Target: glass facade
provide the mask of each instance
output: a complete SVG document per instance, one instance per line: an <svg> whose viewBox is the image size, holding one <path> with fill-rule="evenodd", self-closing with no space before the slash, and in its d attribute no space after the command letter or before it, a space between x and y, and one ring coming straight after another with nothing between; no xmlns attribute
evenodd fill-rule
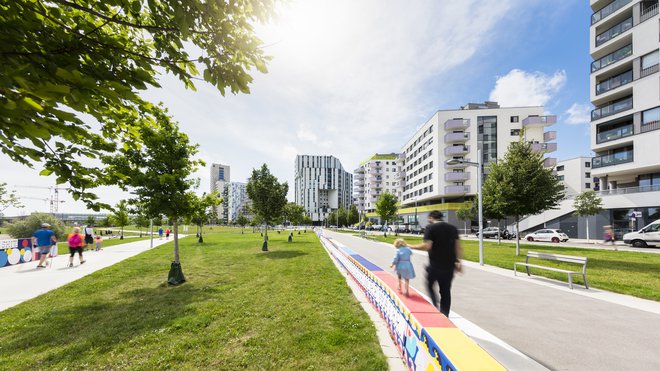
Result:
<svg viewBox="0 0 660 371"><path fill-rule="evenodd" d="M477 116L478 134L478 145L482 152L482 158L484 166L487 166L491 161L493 162L497 160L497 116Z"/></svg>

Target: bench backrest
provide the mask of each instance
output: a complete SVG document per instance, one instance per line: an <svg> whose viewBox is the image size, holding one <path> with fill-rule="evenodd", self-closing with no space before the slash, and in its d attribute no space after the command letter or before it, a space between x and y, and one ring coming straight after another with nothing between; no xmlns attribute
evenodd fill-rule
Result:
<svg viewBox="0 0 660 371"><path fill-rule="evenodd" d="M564 262L581 264L586 265L587 261L587 257L583 257L567 255L556 254L548 253L543 253L531 251L527 251L527 259L531 258L546 259L544 260L559 261Z"/></svg>

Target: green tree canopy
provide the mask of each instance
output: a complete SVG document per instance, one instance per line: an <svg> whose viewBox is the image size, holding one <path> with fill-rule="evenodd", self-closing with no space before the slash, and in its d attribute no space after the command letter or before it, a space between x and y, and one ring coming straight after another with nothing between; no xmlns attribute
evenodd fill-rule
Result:
<svg viewBox="0 0 660 371"><path fill-rule="evenodd" d="M23 206L16 195L16 190L8 191L7 188L7 183L1 182L0 185L0 213L3 213L7 208L11 207L22 208Z"/></svg>
<svg viewBox="0 0 660 371"><path fill-rule="evenodd" d="M203 242L202 234L203 232L203 225L209 223L214 216L216 207L225 200L218 196L217 192L209 194L204 194L201 196L196 196L192 198L192 211L189 217L190 221L199 228L199 242Z"/></svg>
<svg viewBox="0 0 660 371"><path fill-rule="evenodd" d="M243 233L243 228L250 223L250 221L244 214L240 214L236 219L236 224L240 226L241 226L242 230L241 232Z"/></svg>
<svg viewBox="0 0 660 371"><path fill-rule="evenodd" d="M293 225L299 225L302 223L305 212L304 206L299 205L294 202L290 202L285 205L284 210L284 218L288 221Z"/></svg>
<svg viewBox="0 0 660 371"><path fill-rule="evenodd" d="M8 225L8 234L14 238L29 238L36 230L40 229L42 223L47 223L51 225L51 229L55 234L58 240L63 240L67 233L64 223L53 215L46 213L34 213L22 220L16 221Z"/></svg>
<svg viewBox="0 0 660 371"><path fill-rule="evenodd" d="M589 190L582 193L576 196L574 200L573 206L575 210L574 214L578 216L582 216L586 217L586 230L587 242L589 239L589 221L588 216L594 215L599 213L603 210L602 205L602 200L593 190Z"/></svg>
<svg viewBox="0 0 660 371"><path fill-rule="evenodd" d="M248 93L253 71L266 72L267 57L261 47L262 43L254 34L254 23L267 21L273 14L274 0L215 1L195 0L166 1L162 0L12 0L1 3L0 19L0 150L15 161L31 166L36 162L46 162L42 175L55 173L58 183L69 182L74 198L82 198L95 208L100 206L92 201L97 197L87 189L105 182L106 168L79 162L82 157L98 158L119 146L139 148L142 142L140 125L159 126L162 108L144 100L139 93L151 87L160 87L156 77L163 72L173 74L189 89L195 89L194 79L203 80L213 85L224 95L226 91Z"/></svg>
<svg viewBox="0 0 660 371"><path fill-rule="evenodd" d="M491 210L492 213L504 216L510 216L515 219L517 235L519 235L518 224L523 216L536 214L549 209L555 208L564 197L564 186L553 173L552 169L544 167L542 154L532 150L531 144L520 140L510 144L508 149L503 159L490 164L486 179L483 185L483 194L484 210ZM519 239L516 239L516 253L519 254Z"/></svg>
<svg viewBox="0 0 660 371"><path fill-rule="evenodd" d="M129 215L128 204L126 200L121 200L116 206L113 213L110 217L113 224L121 228L121 233L120 235L123 239L123 231L125 226L129 224Z"/></svg>
<svg viewBox="0 0 660 371"><path fill-rule="evenodd" d="M347 224L350 225L354 225L358 223L360 218L359 212L356 205L352 204L349 209L347 219Z"/></svg>
<svg viewBox="0 0 660 371"><path fill-rule="evenodd" d="M388 192L383 192L379 198L376 203L376 207L375 211L380 217L383 224L387 223L392 221L396 214L397 210L397 201L396 196Z"/></svg>
<svg viewBox="0 0 660 371"><path fill-rule="evenodd" d="M262 248L263 251L268 251L267 244L267 238L268 225L282 217L285 206L287 202L286 196L288 192L288 183L280 183L276 177L270 173L267 165L264 163L260 169L254 169L246 187L248 195L252 203L252 209L256 218L263 222L266 226L266 231Z"/></svg>

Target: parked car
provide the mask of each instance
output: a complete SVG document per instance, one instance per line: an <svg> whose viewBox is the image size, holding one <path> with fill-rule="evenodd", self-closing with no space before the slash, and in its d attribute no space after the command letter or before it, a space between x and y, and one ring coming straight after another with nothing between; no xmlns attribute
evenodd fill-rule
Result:
<svg viewBox="0 0 660 371"><path fill-rule="evenodd" d="M656 246L660 245L660 219L655 221L636 232L626 233L623 237L623 243L630 244L635 247L639 247Z"/></svg>
<svg viewBox="0 0 660 371"><path fill-rule="evenodd" d="M488 227L483 229L483 234L484 238L497 238L499 234L502 239L504 237L504 233L500 231L499 227ZM477 238L479 236L479 232L477 232L476 234Z"/></svg>
<svg viewBox="0 0 660 371"><path fill-rule="evenodd" d="M559 229L542 229L526 235L526 240L531 242L532 241L550 241L556 243L569 241L569 237Z"/></svg>

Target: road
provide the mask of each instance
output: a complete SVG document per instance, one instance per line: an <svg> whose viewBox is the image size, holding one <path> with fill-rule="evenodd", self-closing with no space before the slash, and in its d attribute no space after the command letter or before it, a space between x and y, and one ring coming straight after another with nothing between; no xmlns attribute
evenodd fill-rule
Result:
<svg viewBox="0 0 660 371"><path fill-rule="evenodd" d="M593 289L588 290L578 287L569 291L566 284L541 278L513 277L513 272L493 267L482 268L475 264L466 264L465 273L455 279L452 292L452 310L489 332L546 367L555 370L660 370L660 303ZM392 246L341 233L325 232L331 237L344 244L382 268L388 268L395 251ZM428 258L422 251L412 257L418 277L410 282L418 290L425 292L423 272Z"/></svg>

